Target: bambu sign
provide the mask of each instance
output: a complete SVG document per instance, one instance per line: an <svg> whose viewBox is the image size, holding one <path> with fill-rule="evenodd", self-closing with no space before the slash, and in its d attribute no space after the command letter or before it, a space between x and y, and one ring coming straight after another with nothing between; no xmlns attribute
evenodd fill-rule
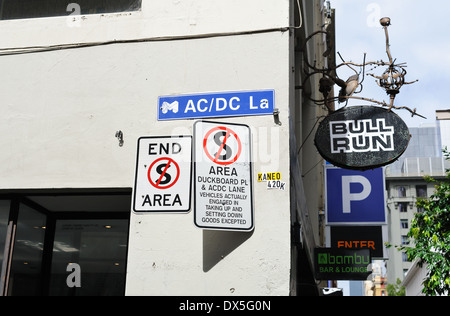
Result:
<svg viewBox="0 0 450 316"><path fill-rule="evenodd" d="M341 109L335 112L325 118L320 124L315 137L315 145L322 157L331 163L342 168L363 170L372 169L392 163L400 157L407 148L410 138L409 129L401 118L393 112L380 107L368 106L358 106Z"/></svg>
<svg viewBox="0 0 450 316"><path fill-rule="evenodd" d="M370 273L371 256L369 249L347 249L325 248L315 248L315 275L317 280L366 280Z"/></svg>

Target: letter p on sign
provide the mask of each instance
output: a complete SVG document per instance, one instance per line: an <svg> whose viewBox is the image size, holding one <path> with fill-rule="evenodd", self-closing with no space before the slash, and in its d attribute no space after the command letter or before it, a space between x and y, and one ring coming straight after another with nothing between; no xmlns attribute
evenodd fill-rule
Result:
<svg viewBox="0 0 450 316"><path fill-rule="evenodd" d="M373 224L382 224L386 223L385 209L386 205L385 200L385 188L384 173L382 168L363 171L343 169L330 166L325 167L326 181L326 225L358 224L362 225Z"/></svg>
<svg viewBox="0 0 450 316"><path fill-rule="evenodd" d="M351 213L351 201L361 201L365 199L370 195L371 191L371 185L369 181L366 177L359 175L354 175L350 176L342 176L342 205L343 213ZM362 185L362 190L358 193L351 193L351 186L352 182L354 184L358 184Z"/></svg>

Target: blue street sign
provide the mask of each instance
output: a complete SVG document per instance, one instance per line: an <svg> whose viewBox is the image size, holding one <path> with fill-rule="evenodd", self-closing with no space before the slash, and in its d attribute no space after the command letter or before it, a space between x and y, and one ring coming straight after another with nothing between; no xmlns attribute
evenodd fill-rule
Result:
<svg viewBox="0 0 450 316"><path fill-rule="evenodd" d="M361 171L337 168L326 166L326 197L327 225L350 223L353 224L386 224L385 207L385 189L383 168L379 168L371 170Z"/></svg>
<svg viewBox="0 0 450 316"><path fill-rule="evenodd" d="M217 117L245 116L256 115L269 115L274 113L274 90L260 90L258 91L224 92L216 93L182 95L160 96L158 99L158 121L169 120L206 118Z"/></svg>

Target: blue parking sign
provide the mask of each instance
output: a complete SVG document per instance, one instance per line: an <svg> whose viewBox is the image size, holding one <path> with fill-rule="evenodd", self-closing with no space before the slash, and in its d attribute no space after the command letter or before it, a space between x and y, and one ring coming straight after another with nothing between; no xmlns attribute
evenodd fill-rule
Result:
<svg viewBox="0 0 450 316"><path fill-rule="evenodd" d="M326 205L327 225L340 224L386 224L385 210L386 206L385 195L385 182L383 168L379 168L371 170L361 171L337 168L327 165L325 169L326 183Z"/></svg>

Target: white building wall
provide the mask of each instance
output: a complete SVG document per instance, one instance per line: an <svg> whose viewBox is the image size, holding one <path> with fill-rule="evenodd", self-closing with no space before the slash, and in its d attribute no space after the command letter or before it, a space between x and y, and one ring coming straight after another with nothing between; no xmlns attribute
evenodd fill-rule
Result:
<svg viewBox="0 0 450 316"><path fill-rule="evenodd" d="M439 123L441 136L442 148L448 147L447 148L447 150L450 150L450 120L448 119L444 120L440 120L438 121Z"/></svg>
<svg viewBox="0 0 450 316"><path fill-rule="evenodd" d="M412 265L405 277L401 285L405 287L405 296L425 296L422 292L423 287L423 283L426 278L427 272L426 264L423 265L423 267L419 267L418 263L416 260Z"/></svg>
<svg viewBox="0 0 450 316"><path fill-rule="evenodd" d="M275 89L275 107L280 110L281 126L276 124L272 116L246 117L215 120L219 121L249 124L253 133L255 229L251 233L204 231L193 226L193 211L187 214L131 214L126 289L127 295L289 295L290 243L289 184L284 190L267 190L265 183L256 182L256 172L280 171L284 182L289 183L289 97L293 88L289 85L292 74L289 56L291 45L290 33L279 31L198 39L170 40L166 37L212 33L260 30L289 26L291 0L191 1L143 0L142 11L129 13L63 17L5 21L0 21L0 48L10 48L153 38L161 41L115 44L5 56L6 50L0 51L2 114L0 118L0 189L104 188L133 187L137 139L141 136L157 136L191 134L194 120L158 122L156 116L158 96L172 94L271 89ZM123 131L124 143L121 147L114 133L119 130Z"/></svg>

